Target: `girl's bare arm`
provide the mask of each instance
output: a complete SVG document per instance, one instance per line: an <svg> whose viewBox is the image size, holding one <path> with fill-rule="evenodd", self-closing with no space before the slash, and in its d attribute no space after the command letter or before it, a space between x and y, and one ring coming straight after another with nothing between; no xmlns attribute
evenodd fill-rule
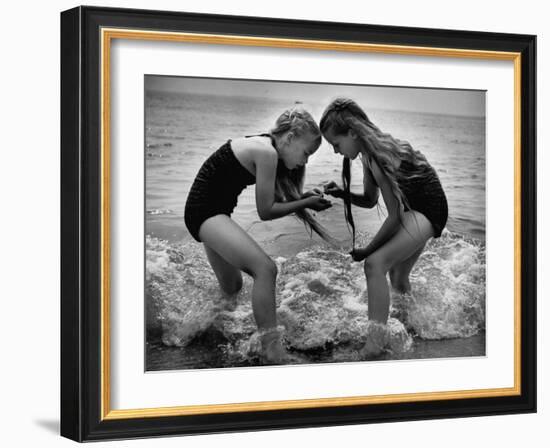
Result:
<svg viewBox="0 0 550 448"><path fill-rule="evenodd" d="M364 189L363 200L366 208L372 208L377 204L379 196L379 187L373 175L371 165L372 167L372 162L362 163L363 169L363 183Z"/></svg>
<svg viewBox="0 0 550 448"><path fill-rule="evenodd" d="M277 165L278 161L276 153L271 150L258 150L255 158L256 170L256 205L259 217L263 220L270 220L282 217L300 210L304 208L310 208L319 211L323 210L331 206L331 202L318 196L310 196L295 201L287 202L275 202L275 185Z"/></svg>
<svg viewBox="0 0 550 448"><path fill-rule="evenodd" d="M397 199L391 189L390 182L386 176L375 161L371 161L371 168L374 179L379 186L388 212L388 215L381 227L368 245L364 248L355 250L353 254L354 260L361 261L369 255L373 253L386 242L398 231L404 210L402 203Z"/></svg>
<svg viewBox="0 0 550 448"><path fill-rule="evenodd" d="M364 190L363 194L350 193L351 203L356 206L364 208L373 208L378 203L379 193L379 188L373 176L370 168L363 163L363 182ZM343 198L344 191L333 181L325 185L325 193L338 198Z"/></svg>

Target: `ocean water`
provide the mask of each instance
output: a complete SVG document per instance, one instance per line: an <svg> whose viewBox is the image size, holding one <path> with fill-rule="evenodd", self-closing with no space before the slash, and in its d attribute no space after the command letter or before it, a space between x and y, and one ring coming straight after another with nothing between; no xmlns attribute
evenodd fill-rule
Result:
<svg viewBox="0 0 550 448"><path fill-rule="evenodd" d="M384 354L375 359L399 359L485 355L485 122L483 118L423 114L400 111L366 110L370 117L379 127L423 152L439 175L449 203L449 220L443 237L430 241L411 274L412 294L403 296L393 295L389 332L382 334L367 319L366 286L361 264L352 262L347 254L352 242L344 219L341 201L334 200L332 208L316 216L341 243L342 249L330 248L315 236L311 237L293 216L263 223L257 216L253 185L242 193L233 217L276 261L279 267L277 286L278 321L284 328L283 341L298 363L359 361L373 359L365 348L374 340L385 346ZM145 137L146 183L146 279L147 370L257 365L257 336L250 303L251 280L245 277L244 290L229 304L222 299L217 282L200 245L189 236L183 220L186 197L197 171L206 158L228 139L268 131L279 114L290 105L282 101L245 97L226 97L149 91L146 95ZM340 181L341 160L324 141L317 153L310 157L306 172L306 189L317 187L330 180ZM384 221L385 209L381 207L369 210L354 208L354 216L360 239L368 240ZM360 193L362 184L361 166L358 159L352 167L352 189ZM316 118L320 118L326 104L303 104Z"/></svg>

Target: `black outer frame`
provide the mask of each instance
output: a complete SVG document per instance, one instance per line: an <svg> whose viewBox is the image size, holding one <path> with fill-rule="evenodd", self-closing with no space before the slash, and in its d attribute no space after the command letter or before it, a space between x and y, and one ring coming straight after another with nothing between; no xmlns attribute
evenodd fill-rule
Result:
<svg viewBox="0 0 550 448"><path fill-rule="evenodd" d="M151 437L158 436L322 426L426 419L536 412L536 73L536 36L525 35L325 22L92 7L78 7L61 13L61 435L77 441ZM101 102L100 65L100 27L105 27L281 38L307 39L514 52L521 52L521 205L521 395L517 396L301 409L100 421L101 391L101 348L100 344L101 276L100 229L101 224L100 145L100 106Z"/></svg>

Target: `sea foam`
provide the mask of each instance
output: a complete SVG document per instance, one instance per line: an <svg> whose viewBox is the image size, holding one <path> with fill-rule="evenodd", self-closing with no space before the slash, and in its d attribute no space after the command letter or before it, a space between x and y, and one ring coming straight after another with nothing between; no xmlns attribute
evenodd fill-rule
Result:
<svg viewBox="0 0 550 448"><path fill-rule="evenodd" d="M279 271L276 288L278 323L284 327L283 343L289 350L314 356L333 352L332 361L369 359L383 352L397 353L409 350L415 337L426 339L462 338L471 336L485 329L485 244L445 231L441 238L429 242L410 275L412 291L404 295L391 292L391 314L387 326L369 322L366 284L362 263L353 262L349 254L319 245L303 250L288 258L275 258ZM216 279L200 245L193 242L173 243L147 236L146 243L146 284L147 326L161 331L163 344L184 347L205 332L215 332L225 339L229 356L244 358L255 355L257 335L251 304L252 280L244 274L244 287L237 295L229 297L221 292ZM360 242L366 239L367 235L360 235Z"/></svg>

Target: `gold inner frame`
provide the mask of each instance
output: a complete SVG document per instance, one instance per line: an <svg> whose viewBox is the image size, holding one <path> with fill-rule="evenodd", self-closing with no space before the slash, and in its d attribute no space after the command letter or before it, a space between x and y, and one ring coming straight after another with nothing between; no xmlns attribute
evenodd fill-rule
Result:
<svg viewBox="0 0 550 448"><path fill-rule="evenodd" d="M101 211L101 350L101 420L107 420L151 417L176 416L251 411L295 409L389 403L510 396L521 394L521 324L520 320L521 302L521 67L521 53L505 52L360 43L311 40L270 38L224 35L147 31L131 29L101 28ZM112 39L161 41L266 47L347 51L406 55L505 60L514 61L514 281L514 387L504 388L363 396L218 404L116 410L110 408L111 391L110 386L110 207L110 125L110 51Z"/></svg>

